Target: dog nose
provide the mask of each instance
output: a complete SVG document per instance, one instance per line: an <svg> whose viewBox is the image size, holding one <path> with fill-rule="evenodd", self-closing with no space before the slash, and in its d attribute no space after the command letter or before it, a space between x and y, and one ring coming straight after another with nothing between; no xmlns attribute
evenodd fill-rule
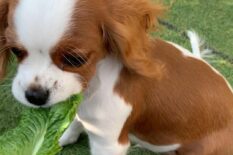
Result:
<svg viewBox="0 0 233 155"><path fill-rule="evenodd" d="M25 94L26 99L32 104L38 106L40 106L45 105L49 97L49 91L41 88L39 87L37 88L32 88L26 91Z"/></svg>

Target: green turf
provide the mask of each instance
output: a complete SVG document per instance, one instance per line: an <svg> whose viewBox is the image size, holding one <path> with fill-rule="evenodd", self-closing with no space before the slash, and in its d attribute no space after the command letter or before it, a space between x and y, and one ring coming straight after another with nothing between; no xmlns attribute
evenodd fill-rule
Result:
<svg viewBox="0 0 233 155"><path fill-rule="evenodd" d="M182 35L187 29L192 29L198 32L202 38L206 41L206 45L214 49L218 52L213 58L209 58L208 61L222 73L223 73L233 86L233 8L233 0L164 0L167 5L171 6L168 12L165 16L163 20L170 24L174 25L175 29L170 29L160 25L159 32L153 33L156 36L160 36L165 39L175 42L185 47L190 49L189 41ZM15 71L15 67L14 63L10 68L9 66L10 73L6 81L1 83L0 90L0 135L6 131L16 126L20 118L20 113L23 107L15 101L10 92L10 88L11 78ZM85 135L82 135L78 142L76 144L65 147L63 151L58 155L88 155L89 151L87 139ZM133 146L129 152L130 155L152 155L155 153L150 153L149 151L143 150Z"/></svg>

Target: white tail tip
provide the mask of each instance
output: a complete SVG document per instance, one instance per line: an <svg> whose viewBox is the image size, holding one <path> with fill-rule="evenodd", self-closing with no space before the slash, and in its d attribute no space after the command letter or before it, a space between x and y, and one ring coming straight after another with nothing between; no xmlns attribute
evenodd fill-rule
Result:
<svg viewBox="0 0 233 155"><path fill-rule="evenodd" d="M187 34L190 40L191 45L192 49L192 51L193 55L199 58L210 57L212 52L210 49L206 49L200 50L203 48L201 48L204 44L204 42L199 36L196 32L192 31L187 31Z"/></svg>
<svg viewBox="0 0 233 155"><path fill-rule="evenodd" d="M201 58L201 53L200 48L201 42L200 38L196 32L192 31L188 31L187 34L190 40L191 45L193 54L197 57L200 58Z"/></svg>

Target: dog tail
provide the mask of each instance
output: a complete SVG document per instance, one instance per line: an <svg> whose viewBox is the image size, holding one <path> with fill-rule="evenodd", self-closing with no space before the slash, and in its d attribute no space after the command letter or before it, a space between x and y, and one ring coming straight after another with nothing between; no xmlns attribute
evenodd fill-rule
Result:
<svg viewBox="0 0 233 155"><path fill-rule="evenodd" d="M191 45L192 49L192 52L195 57L201 58L205 58L210 56L212 52L211 50L207 48L203 49L204 42L199 36L196 32L192 31L187 31L187 34L190 40Z"/></svg>

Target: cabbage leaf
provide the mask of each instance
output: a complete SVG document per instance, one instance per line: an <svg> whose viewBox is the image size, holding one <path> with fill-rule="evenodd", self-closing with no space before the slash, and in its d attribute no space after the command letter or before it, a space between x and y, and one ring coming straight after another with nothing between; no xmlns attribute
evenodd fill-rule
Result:
<svg viewBox="0 0 233 155"><path fill-rule="evenodd" d="M75 115L77 107L80 103L82 99L82 95L75 95L68 100L51 108L45 109L26 109L22 114L21 119L18 126L14 129L10 130L0 137L0 155L55 155L60 152L61 148L59 145L58 141L61 136L70 123L73 119Z"/></svg>

